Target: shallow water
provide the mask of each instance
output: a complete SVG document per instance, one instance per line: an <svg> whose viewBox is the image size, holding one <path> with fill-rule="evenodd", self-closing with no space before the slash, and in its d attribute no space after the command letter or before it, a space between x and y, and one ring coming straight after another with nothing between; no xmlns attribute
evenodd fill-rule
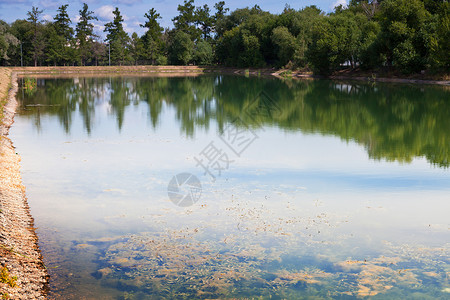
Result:
<svg viewBox="0 0 450 300"><path fill-rule="evenodd" d="M51 297L69 299L230 298L258 297L279 299L292 298L352 298L370 296L377 298L446 298L450 296L450 226L449 222L450 202L450 92L444 87L314 81L285 81L269 78L226 76L201 76L181 78L103 78L37 79L37 89L18 92L21 105L11 135L22 161L23 178L45 262L51 276ZM191 206L179 207L169 199L168 184L179 173L188 173L197 177L202 186L178 191ZM215 159L206 170L199 163L206 164L213 155Z"/></svg>

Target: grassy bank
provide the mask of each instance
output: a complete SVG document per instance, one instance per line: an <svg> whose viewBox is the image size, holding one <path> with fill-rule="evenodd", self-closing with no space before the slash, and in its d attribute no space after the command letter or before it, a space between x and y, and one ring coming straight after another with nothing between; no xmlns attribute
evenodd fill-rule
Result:
<svg viewBox="0 0 450 300"><path fill-rule="evenodd" d="M11 86L11 69L5 68L0 68L0 124L1 124L3 120L4 110L3 111L4 106L7 102L8 98L8 93Z"/></svg>

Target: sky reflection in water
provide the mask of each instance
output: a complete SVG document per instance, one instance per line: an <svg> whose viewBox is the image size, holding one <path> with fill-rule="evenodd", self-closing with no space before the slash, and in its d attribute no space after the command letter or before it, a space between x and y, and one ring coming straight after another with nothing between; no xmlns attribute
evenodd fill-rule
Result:
<svg viewBox="0 0 450 300"><path fill-rule="evenodd" d="M449 93L445 88L380 84L289 81L228 76L202 76L189 78L102 78L38 79L38 89L30 94L20 92L22 107L11 134L22 160L23 177L46 263L52 276L52 296L131 299L186 297L206 298L255 296L289 298L305 295L325 297L390 296L446 297L449 291L449 174L450 112ZM174 174L192 172L202 181L202 198L191 208L178 208L167 197L167 185ZM195 158L212 141L226 151L233 162L214 183L196 164ZM228 150L219 137L238 117L259 137L238 157ZM242 111L259 101L262 90L275 104L279 112L273 116Z"/></svg>

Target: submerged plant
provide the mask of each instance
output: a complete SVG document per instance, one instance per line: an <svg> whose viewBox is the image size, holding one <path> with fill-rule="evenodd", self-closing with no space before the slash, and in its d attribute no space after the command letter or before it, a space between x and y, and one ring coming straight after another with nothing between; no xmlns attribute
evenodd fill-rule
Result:
<svg viewBox="0 0 450 300"><path fill-rule="evenodd" d="M37 80L34 78L32 78L26 77L23 83L23 88L28 95L29 95L33 94L37 86Z"/></svg>

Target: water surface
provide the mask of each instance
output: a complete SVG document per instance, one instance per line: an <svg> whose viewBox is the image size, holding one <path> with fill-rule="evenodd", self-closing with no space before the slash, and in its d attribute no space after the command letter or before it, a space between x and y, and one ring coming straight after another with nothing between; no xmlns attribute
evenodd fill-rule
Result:
<svg viewBox="0 0 450 300"><path fill-rule="evenodd" d="M308 297L329 298L352 298L370 296L377 298L448 298L450 290L449 278L450 144L450 92L444 87L317 81L297 81L235 76L201 76L173 78L156 77L72 78L37 79L37 88L32 91L19 91L21 106L11 134L22 160L23 178L45 261L51 275L51 296L66 299L231 298L258 297L279 299ZM201 198L191 207L179 207L170 201L166 188L173 176L185 172L195 175L202 184ZM214 152L216 160L205 171L198 162Z"/></svg>

